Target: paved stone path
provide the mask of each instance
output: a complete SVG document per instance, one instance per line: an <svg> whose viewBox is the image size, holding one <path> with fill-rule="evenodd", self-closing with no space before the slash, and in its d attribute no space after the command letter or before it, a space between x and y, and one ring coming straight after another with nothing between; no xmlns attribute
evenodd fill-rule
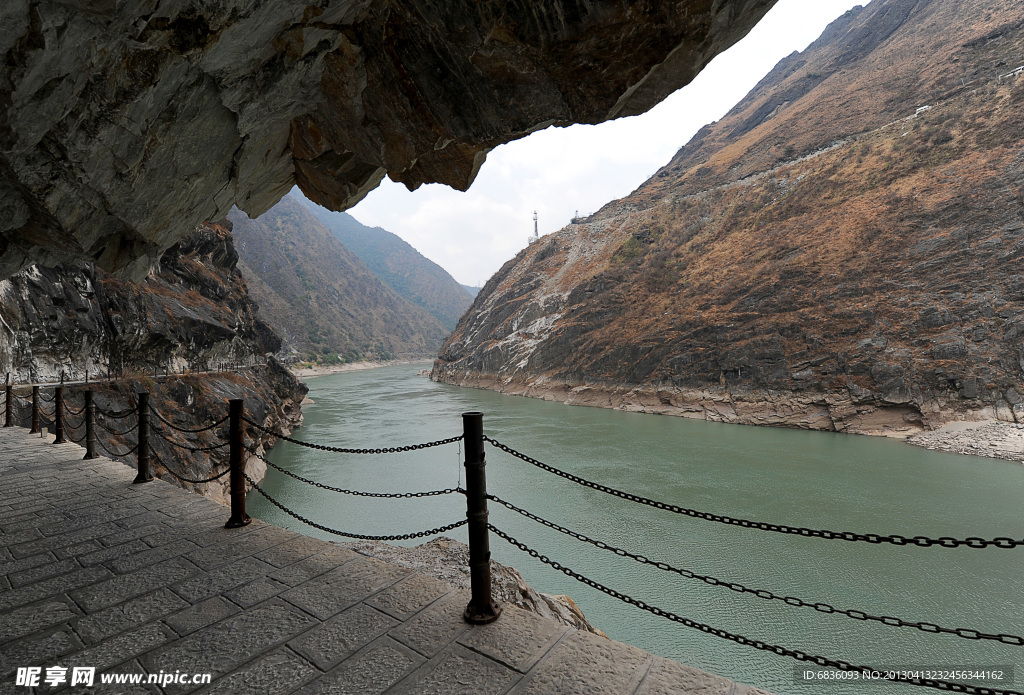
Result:
<svg viewBox="0 0 1024 695"><path fill-rule="evenodd" d="M492 626L468 626L460 618L469 596L440 582L335 545L257 521L244 529L224 530L227 509L162 481L131 486L135 471L111 459L82 460L83 450L74 444L54 445L17 427L0 432L0 693L50 693L62 686L31 688L14 684L17 667L40 666L45 680L48 667L96 667L96 686L72 688L73 693L293 693L313 694L432 693L478 695L554 693L765 695L760 691L652 655L637 648L569 628L510 606ZM212 673L210 685L100 685L101 674L148 674L161 672Z"/></svg>

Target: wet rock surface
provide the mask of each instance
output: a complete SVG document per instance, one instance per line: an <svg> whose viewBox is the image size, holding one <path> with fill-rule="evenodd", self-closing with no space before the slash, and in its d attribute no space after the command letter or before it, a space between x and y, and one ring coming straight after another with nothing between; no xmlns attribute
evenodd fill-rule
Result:
<svg viewBox="0 0 1024 695"><path fill-rule="evenodd" d="M90 259L105 270L140 279L165 250L202 221L222 219L234 203L254 218L269 208L297 183L311 200L336 210L353 205L388 175L412 188L429 181L466 189L491 148L552 124L591 123L642 112L688 81L716 55L744 35L773 4L775 0L746 0L649 2L549 0L530 3L446 1L343 0L158 3L150 0L92 3L7 0L0 11L0 171L0 278L30 265Z"/></svg>

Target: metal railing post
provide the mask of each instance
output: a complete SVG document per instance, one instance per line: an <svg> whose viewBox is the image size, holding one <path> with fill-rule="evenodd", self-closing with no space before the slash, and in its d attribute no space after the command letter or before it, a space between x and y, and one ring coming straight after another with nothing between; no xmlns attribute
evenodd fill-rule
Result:
<svg viewBox="0 0 1024 695"><path fill-rule="evenodd" d="M55 439L53 443L65 443L64 402L64 386L59 386L55 388L54 395L55 419Z"/></svg>
<svg viewBox="0 0 1024 695"><path fill-rule="evenodd" d="M243 449L244 445L244 432L243 427L244 401L240 399L231 399L229 403L229 450L230 472L229 476L230 486L231 515L224 528L237 528L245 526L251 523L251 518L246 513L246 490L245 486Z"/></svg>
<svg viewBox="0 0 1024 695"><path fill-rule="evenodd" d="M488 529L488 518L482 412L468 412L463 414L464 431L467 509L471 590L471 599L463 614L465 621L472 624L485 624L493 622L500 616L503 608L492 599Z"/></svg>
<svg viewBox="0 0 1024 695"><path fill-rule="evenodd" d="M39 385L33 385L32 390L32 400L31 425L30 434L36 434L41 432L39 420Z"/></svg>
<svg viewBox="0 0 1024 695"><path fill-rule="evenodd" d="M13 384L10 382L8 373L8 381L6 385L5 414L5 427L11 427L14 425L13 418Z"/></svg>
<svg viewBox="0 0 1024 695"><path fill-rule="evenodd" d="M138 392L138 402L137 418L138 422L138 443L136 451L137 467L137 475L132 484L147 483L153 479L149 465L149 392Z"/></svg>
<svg viewBox="0 0 1024 695"><path fill-rule="evenodd" d="M85 391L85 404L84 411L86 427L85 443L86 453L83 459L94 459L99 457L96 451L97 446L95 423L96 407L94 403L94 392L90 389Z"/></svg>

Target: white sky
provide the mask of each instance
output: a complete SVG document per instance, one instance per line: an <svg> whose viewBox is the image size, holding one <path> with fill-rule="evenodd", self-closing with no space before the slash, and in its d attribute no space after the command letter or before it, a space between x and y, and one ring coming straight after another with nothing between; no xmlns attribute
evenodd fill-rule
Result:
<svg viewBox="0 0 1024 695"><path fill-rule="evenodd" d="M532 212L537 210L541 236L566 226L577 210L584 215L628 194L665 164L703 125L719 119L746 95L775 64L790 53L804 50L830 22L855 5L866 5L868 0L781 0L743 40L715 59L689 86L682 88L646 114L593 126L577 125L566 128L549 128L491 151L470 191L463 193L438 184L424 185L414 192L387 179L349 212L364 224L381 227L400 236L464 284L480 286L525 245L533 229Z"/></svg>

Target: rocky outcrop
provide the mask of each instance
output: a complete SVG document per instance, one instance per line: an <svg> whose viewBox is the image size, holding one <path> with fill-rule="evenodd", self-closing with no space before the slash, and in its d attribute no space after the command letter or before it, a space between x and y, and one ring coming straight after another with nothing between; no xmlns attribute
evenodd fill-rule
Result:
<svg viewBox="0 0 1024 695"><path fill-rule="evenodd" d="M307 389L268 355L280 348L280 341L258 317L239 269L228 223L201 225L164 255L142 283L118 280L86 262L51 268L32 267L0 283L0 374L7 373L14 383L76 381L66 391L70 408L81 410L86 379L100 409L117 413L136 406L136 392L148 391L157 414L180 427L197 429L226 415L226 399L243 398L250 418L286 432L301 423L300 404ZM174 433L154 417L152 441L158 475L166 468L161 461L184 477L201 480L225 463L226 451L198 452L172 446L164 437L185 447L205 448L224 440L224 427L196 434ZM137 444L136 430L121 436L110 433L128 430L134 418L121 421L105 420L97 432L107 449L116 454ZM200 488L214 499L222 500L226 479ZM248 444L257 450L271 442L251 427ZM254 457L248 467L253 478L262 478L262 464ZM78 427L71 435L80 439L83 433Z"/></svg>
<svg viewBox="0 0 1024 695"><path fill-rule="evenodd" d="M635 193L525 249L490 280L446 344L433 370L434 379L569 402L741 423L777 425L901 436L961 419L1024 420L1024 296L1019 264L1024 234L1024 78L1010 69L1024 61L1017 51L1024 34L1016 3L942 0L878 0L837 20L807 52L788 57L722 120L707 127Z"/></svg>
<svg viewBox="0 0 1024 695"><path fill-rule="evenodd" d="M0 53L5 59L0 76L0 279L32 264L92 260L102 269L141 279L162 252L204 220L222 219L234 204L256 218L297 183L311 200L338 211L354 204L386 175L413 188L428 181L466 189L491 148L552 124L591 123L642 112L688 81L714 56L743 36L773 4L775 0L676 0L669 2L546 0L530 3L402 0L247 0L229 3L125 1L103 2L5 0L0 7Z"/></svg>

